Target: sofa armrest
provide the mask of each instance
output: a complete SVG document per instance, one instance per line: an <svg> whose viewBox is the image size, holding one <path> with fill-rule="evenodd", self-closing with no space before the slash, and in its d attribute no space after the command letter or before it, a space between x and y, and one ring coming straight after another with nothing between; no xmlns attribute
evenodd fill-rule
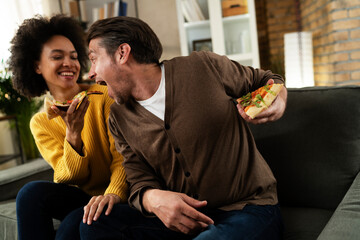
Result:
<svg viewBox="0 0 360 240"><path fill-rule="evenodd" d="M345 196L337 208L322 232L317 240L336 240L340 239L345 240L360 239L360 182L360 172L358 174L347 192Z"/></svg>
<svg viewBox="0 0 360 240"><path fill-rule="evenodd" d="M0 171L0 201L8 200L16 197L17 193L23 185L30 181L39 180L53 180L53 171L50 165L43 159L39 158L31 161L24 164L20 165Z"/></svg>

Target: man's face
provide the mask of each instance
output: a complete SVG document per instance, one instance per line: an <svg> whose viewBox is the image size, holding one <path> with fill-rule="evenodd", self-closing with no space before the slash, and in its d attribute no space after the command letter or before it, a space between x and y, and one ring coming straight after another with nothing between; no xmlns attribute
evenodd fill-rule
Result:
<svg viewBox="0 0 360 240"><path fill-rule="evenodd" d="M125 103L129 98L131 94L132 84L128 76L130 76L123 69L122 63L120 63L120 57L116 52L113 58L107 54L106 49L100 46L101 38L95 38L90 41L89 46L89 58L91 62L91 68L89 72L90 78L95 78L97 84L108 85L108 92L109 96L115 100L119 104Z"/></svg>

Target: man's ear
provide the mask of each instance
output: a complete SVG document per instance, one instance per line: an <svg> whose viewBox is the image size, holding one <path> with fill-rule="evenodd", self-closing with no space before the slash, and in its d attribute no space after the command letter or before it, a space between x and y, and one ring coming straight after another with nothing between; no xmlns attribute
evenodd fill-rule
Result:
<svg viewBox="0 0 360 240"><path fill-rule="evenodd" d="M42 74L41 70L39 66L39 62L37 60L34 64L34 69L37 74Z"/></svg>
<svg viewBox="0 0 360 240"><path fill-rule="evenodd" d="M131 51L131 48L129 44L125 43L121 44L118 48L116 52L116 58L121 64L127 62L128 59Z"/></svg>

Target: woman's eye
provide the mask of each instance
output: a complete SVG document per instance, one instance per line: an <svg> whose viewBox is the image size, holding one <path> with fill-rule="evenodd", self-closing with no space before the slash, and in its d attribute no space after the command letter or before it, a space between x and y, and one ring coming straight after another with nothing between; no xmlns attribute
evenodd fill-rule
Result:
<svg viewBox="0 0 360 240"><path fill-rule="evenodd" d="M76 56L71 56L71 59L76 60L79 58Z"/></svg>
<svg viewBox="0 0 360 240"><path fill-rule="evenodd" d="M52 59L57 60L61 60L62 58L62 56L58 55L56 56L52 56Z"/></svg>

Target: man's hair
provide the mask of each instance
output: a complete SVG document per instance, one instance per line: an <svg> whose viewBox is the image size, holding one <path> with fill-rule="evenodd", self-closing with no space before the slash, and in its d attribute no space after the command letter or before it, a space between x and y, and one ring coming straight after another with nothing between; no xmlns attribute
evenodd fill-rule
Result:
<svg viewBox="0 0 360 240"><path fill-rule="evenodd" d="M126 43L130 45L131 49L131 53L137 63L149 64L154 63L158 64L162 53L162 46L158 38L148 24L137 18L121 16L96 21L89 29L87 39L88 45L92 39L99 38L100 40L99 45L104 48L109 56L114 57L115 52L121 44Z"/></svg>
<svg viewBox="0 0 360 240"><path fill-rule="evenodd" d="M44 44L51 38L56 35L60 35L69 39L73 44L78 56L78 58L81 68L79 77L81 77L83 71L87 70L88 60L87 49L85 45L85 34L78 21L72 18L62 15L55 15L49 19L38 15L33 18L27 19L21 24L12 40L10 49L11 55L8 62L9 64L9 69L12 73L13 88L21 94L29 98L39 96L45 93L48 88L42 75L35 72L35 65L40 59Z"/></svg>

